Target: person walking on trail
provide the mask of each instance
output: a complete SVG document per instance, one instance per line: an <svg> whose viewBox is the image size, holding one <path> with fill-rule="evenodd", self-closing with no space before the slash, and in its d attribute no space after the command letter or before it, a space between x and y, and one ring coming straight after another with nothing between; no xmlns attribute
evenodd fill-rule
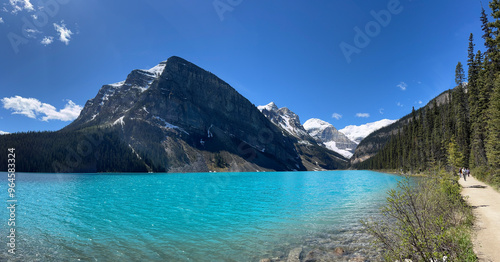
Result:
<svg viewBox="0 0 500 262"><path fill-rule="evenodd" d="M462 168L461 170L464 180L465 182L466 180L467 173L465 169L466 168Z"/></svg>

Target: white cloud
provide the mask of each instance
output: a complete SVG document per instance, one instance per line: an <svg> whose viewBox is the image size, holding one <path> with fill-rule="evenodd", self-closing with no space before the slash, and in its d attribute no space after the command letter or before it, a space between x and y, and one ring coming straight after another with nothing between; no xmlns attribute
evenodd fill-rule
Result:
<svg viewBox="0 0 500 262"><path fill-rule="evenodd" d="M61 24L59 25L55 23L53 24L56 31L58 32L59 36L59 40L67 45L69 44L71 37L72 33L73 34L71 30L67 29L65 23L64 25L64 21L61 21Z"/></svg>
<svg viewBox="0 0 500 262"><path fill-rule="evenodd" d="M403 107L404 106L401 102L397 102L397 106L399 107Z"/></svg>
<svg viewBox="0 0 500 262"><path fill-rule="evenodd" d="M424 103L422 101L418 101L418 105L419 103L420 105Z"/></svg>
<svg viewBox="0 0 500 262"><path fill-rule="evenodd" d="M380 110L379 108L379 113L383 115L384 114L384 110L386 109L382 108Z"/></svg>
<svg viewBox="0 0 500 262"><path fill-rule="evenodd" d="M34 38L36 38L36 35L41 33L41 32L35 29L31 29L29 28L25 30L27 34L27 37Z"/></svg>
<svg viewBox="0 0 500 262"><path fill-rule="evenodd" d="M53 43L53 37L51 36L46 37L48 36L44 37L42 41L41 40L41 44L45 45L45 46L49 45Z"/></svg>
<svg viewBox="0 0 500 262"><path fill-rule="evenodd" d="M77 118L84 107L77 105L72 101L70 99L64 108L58 111L55 107L49 104L44 103L34 98L24 98L20 96L16 96L14 97L6 98L1 99L4 108L8 110L12 110L14 112L11 114L19 114L24 115L30 118L37 119L37 116L42 115L41 121L55 120L66 121L71 121Z"/></svg>
<svg viewBox="0 0 500 262"><path fill-rule="evenodd" d="M369 118L370 116L370 114L368 113L358 113L357 112L356 117L361 118Z"/></svg>
<svg viewBox="0 0 500 262"><path fill-rule="evenodd" d="M342 115L337 113L333 113L332 116L332 118L339 120L342 118Z"/></svg>
<svg viewBox="0 0 500 262"><path fill-rule="evenodd" d="M60 111L55 110L55 107L51 107L54 109L46 112L42 112L47 115L46 116L42 118L42 121L54 120L67 121L71 121L77 118L84 107L77 105L73 102L74 101L68 100L68 102L63 109L59 110Z"/></svg>
<svg viewBox="0 0 500 262"><path fill-rule="evenodd" d="M25 10L30 11L34 11L34 7L33 6L30 2L30 0L9 0L9 2L12 8L13 8L12 13L15 14L19 12L20 11Z"/></svg>
<svg viewBox="0 0 500 262"><path fill-rule="evenodd" d="M404 82L399 82L401 83L396 86L399 87L401 90L405 91L407 89L408 85Z"/></svg>
<svg viewBox="0 0 500 262"><path fill-rule="evenodd" d="M1 16L0 18L0 24L3 24L4 22L3 18Z"/></svg>

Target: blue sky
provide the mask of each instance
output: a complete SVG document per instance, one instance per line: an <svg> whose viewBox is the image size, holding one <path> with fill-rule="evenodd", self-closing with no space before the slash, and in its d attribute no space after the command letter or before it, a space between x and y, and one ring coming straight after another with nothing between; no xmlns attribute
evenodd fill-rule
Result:
<svg viewBox="0 0 500 262"><path fill-rule="evenodd" d="M99 1L95 0L2 0L0 6L0 72L0 131L15 132L35 130L57 130L69 124L88 100L94 97L102 85L122 81L132 69L148 69L174 55L182 57L219 76L257 106L273 101L280 107L286 106L298 114L303 122L310 118L320 118L331 123L339 129L352 124L358 125L386 118L397 119L411 112L412 106L421 107L438 94L454 86L454 70L458 61L466 64L469 33L475 34L477 48L482 48L479 16L481 8L479 1L453 0L428 1L420 0L333 1L329 0L308 1L192 0ZM357 50L346 57L340 44ZM356 39L356 27L369 38ZM376 20L372 13L379 14L380 19Z"/></svg>

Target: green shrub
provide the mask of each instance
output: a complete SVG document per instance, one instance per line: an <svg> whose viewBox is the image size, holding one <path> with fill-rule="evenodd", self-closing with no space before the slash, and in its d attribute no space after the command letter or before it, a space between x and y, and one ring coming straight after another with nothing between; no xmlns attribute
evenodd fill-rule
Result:
<svg viewBox="0 0 500 262"><path fill-rule="evenodd" d="M499 190L500 188L500 170L492 168L493 167L480 166L482 167L477 167L471 170L471 175L475 177L477 179L486 183L490 185L497 190Z"/></svg>
<svg viewBox="0 0 500 262"><path fill-rule="evenodd" d="M373 219L362 222L370 233L374 235L379 243L383 245L385 250L384 257L386 261L392 261L410 259L414 261L443 261L443 257L447 257L447 261L477 261L476 257L473 252L469 229L473 219L472 212L460 195L460 188L455 177L447 176L421 178L415 185L408 177L400 182L397 188L388 192L387 204L381 210L382 216L379 220Z"/></svg>

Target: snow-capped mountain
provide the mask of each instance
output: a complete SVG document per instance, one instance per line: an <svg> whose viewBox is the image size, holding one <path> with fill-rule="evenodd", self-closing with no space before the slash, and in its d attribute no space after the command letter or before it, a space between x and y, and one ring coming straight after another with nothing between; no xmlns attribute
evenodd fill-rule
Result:
<svg viewBox="0 0 500 262"><path fill-rule="evenodd" d="M8 132L0 131L0 135L10 134Z"/></svg>
<svg viewBox="0 0 500 262"><path fill-rule="evenodd" d="M273 102L263 106L256 107L274 124L282 130L282 132L295 138L296 139L295 146L300 154L304 164L308 170L319 170L345 168L344 164L346 156L345 152L335 147L329 147L318 141L310 135L301 123L298 115L293 112L286 107L280 108Z"/></svg>
<svg viewBox="0 0 500 262"><path fill-rule="evenodd" d="M301 124L299 116L287 108L285 107L279 109L273 101L267 105L263 106L258 106L258 109L272 122L285 130L290 134L300 139L307 139L308 133Z"/></svg>
<svg viewBox="0 0 500 262"><path fill-rule="evenodd" d="M118 132L126 145L154 172L207 172L218 168L237 171L274 170L306 170L294 145L295 139L284 133L259 112L256 107L225 82L213 74L179 57L172 57L149 70L133 70L124 81L103 86L95 97L87 102L79 117L64 130L74 131L99 128ZM266 129L266 134L258 133Z"/></svg>
<svg viewBox="0 0 500 262"><path fill-rule="evenodd" d="M313 118L306 121L303 126L308 133L319 143L323 144L329 149L339 153L344 156L348 158L352 156L357 145L355 142L350 140L347 136L340 132L331 124L322 120Z"/></svg>
<svg viewBox="0 0 500 262"><path fill-rule="evenodd" d="M126 80L116 83L102 86L95 98L88 101L84 108L85 112L81 112L80 116L72 125L76 123L83 124L82 122L89 123L99 117L101 123L105 122L112 125L123 122L123 112L130 109L136 103L138 98L155 83L157 83L166 66L167 61L165 61L160 63L156 66L148 70L144 70L140 69L134 70L127 76ZM85 118L80 117L85 115Z"/></svg>
<svg viewBox="0 0 500 262"><path fill-rule="evenodd" d="M172 57L149 70L133 70L124 81L102 86L96 96L88 101L77 119L63 130L69 132L87 130L103 130L117 133L124 145L128 147L147 168L154 172L186 172L233 171L278 170L276 171L331 169L345 168L348 162L339 155L321 147L304 130L297 115L287 109L270 111L277 122L273 123L260 112L254 105L225 82L213 74L179 57ZM309 137L310 144L301 146L300 134Z"/></svg>
<svg viewBox="0 0 500 262"><path fill-rule="evenodd" d="M351 140L357 143L358 144L366 137L371 133L375 131L391 124L397 121L398 120L394 120L385 119L371 123L368 123L360 126L352 125L347 126L339 131L344 134Z"/></svg>

